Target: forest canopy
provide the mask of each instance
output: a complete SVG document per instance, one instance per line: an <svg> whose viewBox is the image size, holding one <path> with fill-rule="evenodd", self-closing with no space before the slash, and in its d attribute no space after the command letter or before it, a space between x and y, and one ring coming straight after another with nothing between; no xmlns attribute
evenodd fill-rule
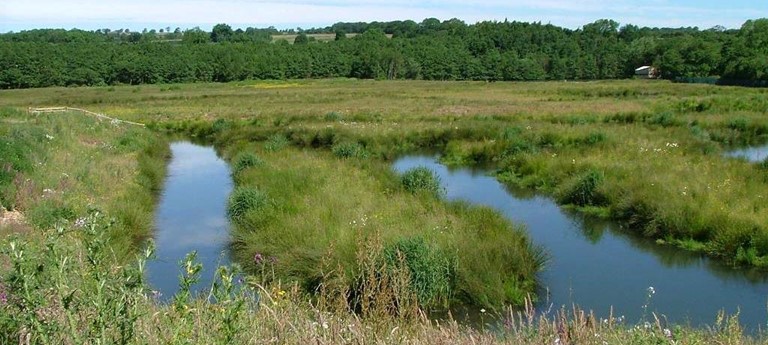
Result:
<svg viewBox="0 0 768 345"><path fill-rule="evenodd" d="M548 24L503 21L469 24L457 19L442 21L430 17L421 22L405 21L361 23L338 23L328 27L303 30L278 30L272 27L235 29L226 24L218 24L209 32L196 28L185 30L168 28L135 32L126 29L86 31L82 30L42 29L0 34L0 89L63 86L205 82L224 82L254 79L336 78L516 81L521 80L583 80L628 78L633 76L635 67L653 65L664 79L681 80L713 77L722 81L745 85L765 85L768 78L768 19L748 20L740 29L656 28L621 25L614 20L602 19L573 30ZM273 39L289 33L297 36L291 41ZM315 40L314 34L328 34L330 41Z"/></svg>

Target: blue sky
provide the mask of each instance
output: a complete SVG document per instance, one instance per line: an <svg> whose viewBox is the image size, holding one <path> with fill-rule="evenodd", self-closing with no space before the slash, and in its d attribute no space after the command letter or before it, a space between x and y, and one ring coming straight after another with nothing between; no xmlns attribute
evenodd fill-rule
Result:
<svg viewBox="0 0 768 345"><path fill-rule="evenodd" d="M768 0L644 0L499 0L473 1L451 0L440 1L392 0L321 0L317 1L295 0L48 0L0 0L0 32L17 31L35 28L78 28L91 30L100 28L141 30L145 28L158 29L167 27L184 29L198 26L206 30L218 23L227 23L235 27L263 27L274 26L280 28L326 26L341 21L382 21L412 19L418 22L425 18L434 17L442 20L458 18L470 23L485 20L539 21L573 29L602 18L614 19L622 24L664 27L697 26L704 29L719 25L729 28L737 28L748 19L768 17Z"/></svg>

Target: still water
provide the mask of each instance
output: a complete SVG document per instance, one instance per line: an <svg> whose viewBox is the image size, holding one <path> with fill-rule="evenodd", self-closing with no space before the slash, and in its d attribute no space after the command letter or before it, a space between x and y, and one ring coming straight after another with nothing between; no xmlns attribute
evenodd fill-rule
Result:
<svg viewBox="0 0 768 345"><path fill-rule="evenodd" d="M764 146L749 147L728 152L726 156L746 159L751 162L762 162L768 159L768 145L762 145Z"/></svg>
<svg viewBox="0 0 768 345"><path fill-rule="evenodd" d="M197 259L203 266L200 282L192 288L196 291L206 291L211 287L216 266L229 264L230 259L228 251L229 238L229 226L226 210L227 199L232 189L232 182L229 168L226 162L220 159L212 147L199 146L188 142L176 142L171 145L172 156L160 201L155 217L155 232L154 237L157 258L147 264L148 279L152 288L161 293L160 300L168 300L177 292L180 270L179 262L190 252L197 251Z"/></svg>
<svg viewBox="0 0 768 345"><path fill-rule="evenodd" d="M634 236L623 230L615 223L587 217L560 208L550 199L525 190L509 189L488 175L487 171L468 169L450 169L436 162L436 158L431 156L406 156L394 162L394 169L400 173L417 166L426 166L437 174L449 200L461 200L493 208L515 222L525 224L534 243L543 247L551 259L541 276L542 287L538 309L544 311L577 305L586 310L593 310L598 317L608 317L612 309L615 317L624 316L627 323L638 323L645 315L652 320L651 311L663 315L671 322L696 325L713 324L720 309L732 314L738 312L742 325L752 330L765 329L768 321L768 275L757 271L733 269L699 255L656 244L652 241ZM649 287L656 293L649 296Z"/></svg>

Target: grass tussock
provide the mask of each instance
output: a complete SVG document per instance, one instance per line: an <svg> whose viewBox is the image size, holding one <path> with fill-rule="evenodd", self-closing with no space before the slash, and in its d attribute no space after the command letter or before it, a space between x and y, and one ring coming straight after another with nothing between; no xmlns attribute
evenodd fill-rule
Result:
<svg viewBox="0 0 768 345"><path fill-rule="evenodd" d="M406 191L415 194L421 192L437 196L441 194L442 189L439 177L432 171L425 167L417 167L404 172L400 178L402 183L402 184Z"/></svg>
<svg viewBox="0 0 768 345"><path fill-rule="evenodd" d="M446 204L436 197L439 185L430 171L426 176L431 178L433 190L412 195L389 169L375 161L339 162L330 154L285 149L280 151L260 153L268 163L262 168L247 171L240 175L233 199L239 195L238 190L256 186L270 197L270 201L255 212L235 212L234 245L236 255L249 272L259 272L262 268L254 258L272 258L279 263L270 268L282 282L296 282L306 291L315 291L330 280L339 281L353 294L362 294L358 282L362 267L356 253L362 244L379 237L383 245L374 252L378 264L388 263L387 267L407 268L410 281L409 288L418 298L419 305L428 308L464 303L498 308L506 303L519 304L529 295L533 295L536 285L536 274L544 263L537 258L537 251L521 230L490 210L472 207L462 204ZM375 274L385 276L393 274L389 269ZM326 275L332 270L338 275L332 279ZM459 255L471 251L479 253L471 256ZM254 146L240 148L246 150L257 149L258 143Z"/></svg>

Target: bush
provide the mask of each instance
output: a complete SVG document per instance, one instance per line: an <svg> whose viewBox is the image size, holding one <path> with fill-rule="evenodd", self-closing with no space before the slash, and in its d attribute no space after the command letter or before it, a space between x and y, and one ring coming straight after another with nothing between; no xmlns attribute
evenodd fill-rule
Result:
<svg viewBox="0 0 768 345"><path fill-rule="evenodd" d="M265 193L253 187L237 187L232 193L229 199L227 210L227 214L233 221L238 222L243 219L244 215L250 211L262 208L267 205L267 197Z"/></svg>
<svg viewBox="0 0 768 345"><path fill-rule="evenodd" d="M395 268L407 268L410 276L410 286L421 306L435 306L441 303L445 304L450 300L455 282L455 271L456 263L438 250L429 245L423 238L405 238L385 247L384 256L388 267Z"/></svg>
<svg viewBox="0 0 768 345"><path fill-rule="evenodd" d="M368 155L368 153L363 146L358 143L347 142L337 144L332 147L332 151L334 155L340 158L366 158Z"/></svg>
<svg viewBox="0 0 768 345"><path fill-rule="evenodd" d="M235 157L234 162L232 169L232 174L236 175L246 169L263 165L263 160L255 154L248 152L243 153L239 154Z"/></svg>
<svg viewBox="0 0 768 345"><path fill-rule="evenodd" d="M410 169L403 174L401 178L401 182L406 190L412 193L422 192L422 191L436 196L441 194L440 179L435 173L426 167L423 166Z"/></svg>

